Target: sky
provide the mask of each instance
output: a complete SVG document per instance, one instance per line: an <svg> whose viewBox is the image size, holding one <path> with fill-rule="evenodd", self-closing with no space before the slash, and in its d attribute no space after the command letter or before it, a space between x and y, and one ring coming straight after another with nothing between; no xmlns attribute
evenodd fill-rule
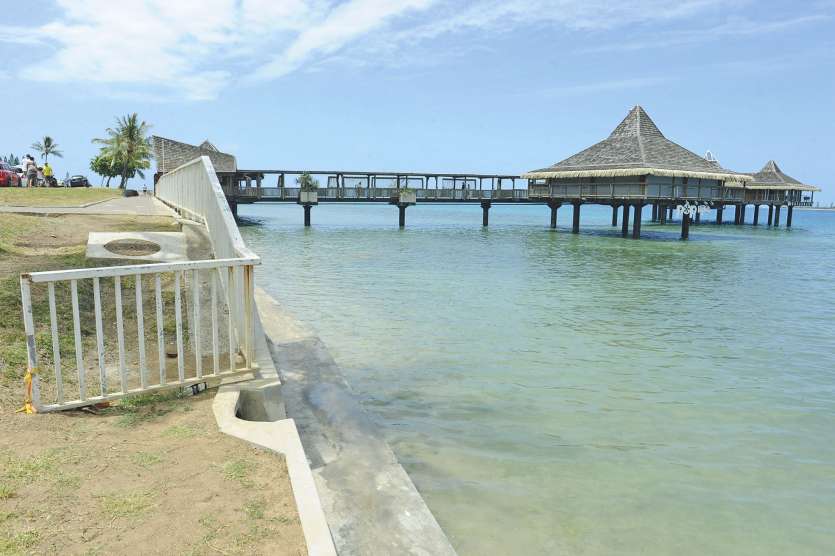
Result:
<svg viewBox="0 0 835 556"><path fill-rule="evenodd" d="M783 1L727 0L473 0L120 0L1 0L0 57L3 61L1 153L26 154L33 142L48 134L58 142L65 156L54 161L56 175L83 173L98 183L87 164L98 149L90 140L103 136L116 117L137 111L156 134L196 144L208 138L219 148L237 155L239 167L434 172L518 173L552 164L606 137L635 103L643 106L667 137L700 154L709 149L729 169L752 172L774 158L788 174L824 189L815 200L835 203L835 181L831 170L835 144L835 0Z"/></svg>

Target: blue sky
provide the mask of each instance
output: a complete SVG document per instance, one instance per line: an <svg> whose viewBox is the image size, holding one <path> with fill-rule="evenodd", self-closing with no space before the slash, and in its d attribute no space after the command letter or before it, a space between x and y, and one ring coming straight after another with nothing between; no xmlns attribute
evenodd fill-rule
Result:
<svg viewBox="0 0 835 556"><path fill-rule="evenodd" d="M62 146L65 157L56 161L57 174L85 172L96 147L90 143L119 115L136 111L161 135L195 143L209 137L219 148L235 153L241 167L337 168L382 170L516 173L554 163L605 137L635 103L644 106L667 137L701 154L709 148L726 168L754 171L772 157L792 176L825 189L815 199L835 202L835 182L831 170L835 140L835 1L661 0L476 0L457 2L425 0L121 0L52 0L0 3L5 7L0 42L6 84L1 90L4 121L0 152L24 154L32 142L48 133Z"/></svg>

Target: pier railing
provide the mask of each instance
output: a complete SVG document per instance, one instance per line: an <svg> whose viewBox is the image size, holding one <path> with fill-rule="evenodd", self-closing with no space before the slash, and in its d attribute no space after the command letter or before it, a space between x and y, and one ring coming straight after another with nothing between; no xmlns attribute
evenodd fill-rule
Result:
<svg viewBox="0 0 835 556"><path fill-rule="evenodd" d="M186 218L205 224L213 249L215 259L156 264L142 264L27 273L21 275L20 281L31 393L30 407L38 412L86 406L135 394L191 385L256 369L254 361L254 268L261 260L244 244L208 157L201 157L159 178L155 195ZM38 357L41 350L52 359L52 376L41 382ZM36 332L36 317L49 321L49 335ZM59 332L72 326L72 341L65 340ZM74 365L68 367L61 354L73 353ZM42 386L46 387L49 400L42 403Z"/></svg>

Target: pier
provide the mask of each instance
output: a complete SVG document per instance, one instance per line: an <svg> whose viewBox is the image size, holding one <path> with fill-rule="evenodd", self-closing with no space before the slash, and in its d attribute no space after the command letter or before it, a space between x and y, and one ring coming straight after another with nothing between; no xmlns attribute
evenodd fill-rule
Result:
<svg viewBox="0 0 835 556"><path fill-rule="evenodd" d="M702 225L702 215L715 210L715 224L724 224L725 209L734 211L733 225L744 225L746 206L754 205L753 226L759 226L759 209L768 207L767 226L780 226L782 208L786 207L785 228L791 228L794 206L812 206L817 187L804 184L784 173L774 161L769 161L759 172L745 173L724 169L710 153L702 157L666 138L642 107L636 105L606 139L552 166L519 174L450 173L418 171L322 170L280 169L238 169L233 155L219 152L208 140L197 147L163 138L154 138L155 155L158 161L157 177L195 156L208 156L214 164L218 180L234 215L239 204L266 203L295 203L302 206L304 226L312 226L312 208L321 203L386 203L397 207L398 226L405 228L407 208L416 204L447 203L478 204L482 210L482 226L489 227L489 211L494 204L541 204L549 207L550 229L556 229L559 209L569 205L573 207L571 233L580 233L582 206L591 204L611 206L613 228L621 225L621 236L639 240L645 207L651 207L651 223L667 224L672 221L674 212L680 212L680 239L688 240L691 226ZM312 178L304 188L298 184L303 174Z"/></svg>

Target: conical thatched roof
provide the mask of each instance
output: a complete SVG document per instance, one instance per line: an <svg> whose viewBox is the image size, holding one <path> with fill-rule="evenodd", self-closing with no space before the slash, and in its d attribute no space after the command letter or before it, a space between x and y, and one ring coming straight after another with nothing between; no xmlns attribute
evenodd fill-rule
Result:
<svg viewBox="0 0 835 556"><path fill-rule="evenodd" d="M820 189L814 186L804 184L784 173L774 160L769 160L761 170L753 174L753 181L748 187L752 189L771 189L790 190L813 191L820 191Z"/></svg>
<svg viewBox="0 0 835 556"><path fill-rule="evenodd" d="M671 141L666 138L641 106L635 106L624 119L606 139L552 166L526 173L521 176L529 179L552 178L603 177L648 175L698 178L734 181L750 181L753 177L723 169L714 161L709 161Z"/></svg>

